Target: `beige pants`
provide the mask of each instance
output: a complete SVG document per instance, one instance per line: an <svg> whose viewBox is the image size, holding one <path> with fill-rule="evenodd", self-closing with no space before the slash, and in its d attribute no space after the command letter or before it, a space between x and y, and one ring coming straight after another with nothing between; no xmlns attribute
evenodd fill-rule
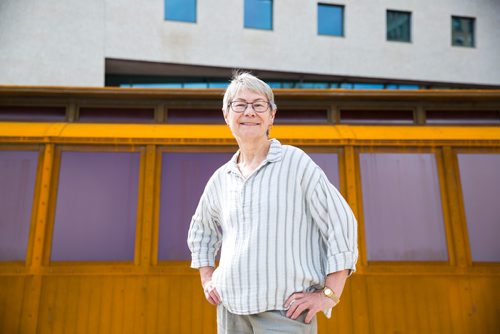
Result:
<svg viewBox="0 0 500 334"><path fill-rule="evenodd" d="M269 334L276 333L299 334L317 334L317 321L315 316L310 324L305 324L304 321L306 315L306 311L298 318L294 320L286 317L286 311L269 311L257 314L247 315L238 315L228 312L226 308L221 305L217 306L217 318L218 334Z"/></svg>

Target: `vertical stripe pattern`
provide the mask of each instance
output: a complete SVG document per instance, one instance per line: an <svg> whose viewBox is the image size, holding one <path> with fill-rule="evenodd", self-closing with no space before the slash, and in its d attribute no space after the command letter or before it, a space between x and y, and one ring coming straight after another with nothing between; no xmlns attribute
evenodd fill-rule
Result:
<svg viewBox="0 0 500 334"><path fill-rule="evenodd" d="M293 146L283 145L273 139L266 160L249 176L244 178L236 166L238 151L231 160L216 171L208 182L192 220L188 235L188 244L192 254L192 267L214 266L216 253L221 250L220 262L212 278L226 308L233 314L253 314L271 310L283 310L286 298L294 292L308 291L322 287L327 274L345 269L355 270L358 255L357 244L357 225L355 217L345 200L329 181L323 171L301 150Z"/></svg>

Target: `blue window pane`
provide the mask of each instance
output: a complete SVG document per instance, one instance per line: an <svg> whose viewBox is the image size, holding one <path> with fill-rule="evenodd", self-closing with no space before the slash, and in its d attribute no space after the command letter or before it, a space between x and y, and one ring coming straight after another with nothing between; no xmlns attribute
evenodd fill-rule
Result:
<svg viewBox="0 0 500 334"><path fill-rule="evenodd" d="M229 84L226 82L209 82L208 84L208 88L227 88Z"/></svg>
<svg viewBox="0 0 500 334"><path fill-rule="evenodd" d="M203 82L186 82L188 83L184 83L184 88L208 88L208 84Z"/></svg>
<svg viewBox="0 0 500 334"><path fill-rule="evenodd" d="M351 89L353 88L353 84L351 83L341 83L340 86L340 88L347 89Z"/></svg>
<svg viewBox="0 0 500 334"><path fill-rule="evenodd" d="M196 0L165 0L165 19L168 20L180 21L189 22L196 22Z"/></svg>
<svg viewBox="0 0 500 334"><path fill-rule="evenodd" d="M417 85L399 85L399 89L406 90L412 90L419 89L419 86Z"/></svg>
<svg viewBox="0 0 500 334"><path fill-rule="evenodd" d="M384 87L384 85L383 84L379 84L361 83L355 83L353 88L356 89L383 89Z"/></svg>
<svg viewBox="0 0 500 334"><path fill-rule="evenodd" d="M392 41L411 42L411 13L409 12L394 11L388 10L386 19L387 27L387 40Z"/></svg>
<svg viewBox="0 0 500 334"><path fill-rule="evenodd" d="M318 4L318 34L323 35L344 36L343 25L344 7L335 5Z"/></svg>
<svg viewBox="0 0 500 334"><path fill-rule="evenodd" d="M452 16L452 45L455 46L474 47L475 45L474 29L475 23L475 18L457 17Z"/></svg>
<svg viewBox="0 0 500 334"><path fill-rule="evenodd" d="M148 83L146 84L133 84L129 85L129 87L140 88L182 88L182 83Z"/></svg>
<svg viewBox="0 0 500 334"><path fill-rule="evenodd" d="M267 30L272 30L272 0L245 0L244 5L244 28L253 28Z"/></svg>

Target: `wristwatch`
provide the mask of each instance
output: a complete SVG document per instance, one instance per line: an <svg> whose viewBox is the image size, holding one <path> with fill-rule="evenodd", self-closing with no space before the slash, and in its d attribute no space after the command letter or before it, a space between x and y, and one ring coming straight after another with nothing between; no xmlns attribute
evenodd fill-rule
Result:
<svg viewBox="0 0 500 334"><path fill-rule="evenodd" d="M327 297L334 301L335 305L339 303L340 299L335 293L333 290L325 286L322 291L323 294Z"/></svg>

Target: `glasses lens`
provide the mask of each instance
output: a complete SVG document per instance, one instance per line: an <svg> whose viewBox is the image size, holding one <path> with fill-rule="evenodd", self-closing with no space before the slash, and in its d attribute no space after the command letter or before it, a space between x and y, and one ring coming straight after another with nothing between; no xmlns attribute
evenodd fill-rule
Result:
<svg viewBox="0 0 500 334"><path fill-rule="evenodd" d="M259 101L253 103L253 107L256 112L263 112L267 110L268 106L267 102Z"/></svg>
<svg viewBox="0 0 500 334"><path fill-rule="evenodd" d="M231 106L233 110L233 111L238 112L244 112L247 106L247 103L243 102L233 102L232 101Z"/></svg>

